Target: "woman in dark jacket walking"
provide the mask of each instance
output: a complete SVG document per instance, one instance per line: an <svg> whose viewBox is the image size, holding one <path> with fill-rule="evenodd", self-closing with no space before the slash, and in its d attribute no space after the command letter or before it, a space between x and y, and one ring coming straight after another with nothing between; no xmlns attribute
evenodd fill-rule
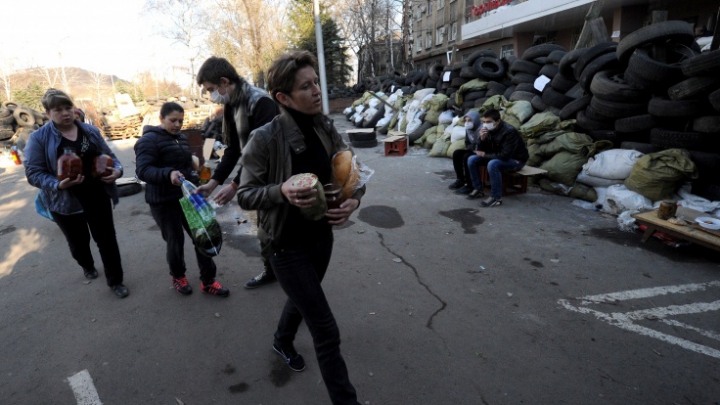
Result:
<svg viewBox="0 0 720 405"><path fill-rule="evenodd" d="M186 276L186 267L184 257L184 237L183 230L190 235L190 229L179 201L184 196L181 189L182 179L198 185L199 179L192 165L192 153L186 136L180 132L184 118L184 110L179 104L170 102L162 105L160 113L161 126L144 126L143 134L134 147L136 155L136 173L139 179L146 182L145 200L150 206L152 215L160 229L163 237L167 244L166 256L174 288L182 295L188 295L193 292ZM195 253L200 270L201 288L203 292L224 297L229 294L229 290L223 287L215 278L216 266L212 258L204 255L196 248Z"/></svg>
<svg viewBox="0 0 720 405"><path fill-rule="evenodd" d="M56 89L49 89L42 98L41 102L52 122L46 124L31 134L24 152L26 157L25 169L28 182L39 189L55 221L66 237L72 256L83 269L86 278L93 279L98 277L89 243L91 234L98 246L103 263L107 284L119 298L125 298L129 293L123 283L123 270L114 225L112 209L118 202L118 193L115 180L122 175L122 165L103 139L98 129L75 119L75 108L71 98L65 93ZM66 148L74 149L83 162L83 172L74 179L67 178L60 181L57 177L57 160ZM113 166L108 168L110 174L103 177L92 177L94 158L102 154L109 155L113 160Z"/></svg>
<svg viewBox="0 0 720 405"><path fill-rule="evenodd" d="M272 95L282 106L282 112L270 123L253 131L242 156L243 167L238 197L239 205L246 210L258 210L258 235L261 241L263 256L269 258L277 279L288 297L275 333L273 348L295 372L305 369L304 358L296 351L293 343L300 324L304 319L312 336L321 373L333 405L359 405L355 389L350 381L346 364L340 352L340 337L339 330L321 285L329 265L333 246L332 226L342 225L359 205L365 190L363 186L337 208L329 209L321 220L311 220L302 216L301 209L311 206L317 197L313 188L306 186L293 186L291 176L303 173L314 173L324 185L332 181L332 157L336 152L349 149L335 129L331 120L322 114L321 94L315 69L316 60L308 51L287 53L274 61L268 72L268 85Z"/></svg>

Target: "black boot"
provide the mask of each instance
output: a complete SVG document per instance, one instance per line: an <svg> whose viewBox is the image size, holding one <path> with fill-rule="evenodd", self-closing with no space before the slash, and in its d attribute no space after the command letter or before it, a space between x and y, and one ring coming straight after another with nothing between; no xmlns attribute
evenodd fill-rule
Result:
<svg viewBox="0 0 720 405"><path fill-rule="evenodd" d="M245 288L250 289L254 289L273 282L277 280L273 272L271 267L268 262L265 262L265 266L264 270L260 274L255 277L251 279L245 284Z"/></svg>

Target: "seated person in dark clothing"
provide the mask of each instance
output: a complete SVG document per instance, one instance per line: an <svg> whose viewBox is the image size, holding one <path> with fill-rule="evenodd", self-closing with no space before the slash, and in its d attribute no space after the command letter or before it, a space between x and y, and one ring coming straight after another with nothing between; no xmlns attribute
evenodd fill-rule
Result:
<svg viewBox="0 0 720 405"><path fill-rule="evenodd" d="M493 109L484 113L482 119L482 127L480 131L480 141L474 155L468 159L468 168L474 190L468 195L468 199L475 199L484 196L484 188L479 170L481 166L486 166L490 177L491 185L491 196L480 204L484 207L490 207L502 205L502 172L521 170L529 158L529 154L524 141L516 129L502 120L499 111Z"/></svg>

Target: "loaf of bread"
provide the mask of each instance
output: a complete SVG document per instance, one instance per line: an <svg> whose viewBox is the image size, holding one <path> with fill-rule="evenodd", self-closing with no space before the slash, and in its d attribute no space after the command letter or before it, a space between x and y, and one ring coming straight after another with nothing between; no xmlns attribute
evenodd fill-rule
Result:
<svg viewBox="0 0 720 405"><path fill-rule="evenodd" d="M350 151L342 151L335 154L333 158L333 183L342 188L341 199L344 200L350 197L354 194L359 177L359 169L353 162L353 153Z"/></svg>

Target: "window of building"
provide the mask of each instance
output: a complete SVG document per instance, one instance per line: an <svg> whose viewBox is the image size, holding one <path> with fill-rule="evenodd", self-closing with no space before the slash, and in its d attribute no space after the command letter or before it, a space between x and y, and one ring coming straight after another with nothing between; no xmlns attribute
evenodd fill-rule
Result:
<svg viewBox="0 0 720 405"><path fill-rule="evenodd" d="M453 21L457 20L457 3L451 3L450 6L449 18L452 22Z"/></svg>
<svg viewBox="0 0 720 405"><path fill-rule="evenodd" d="M439 26L441 26L445 24L445 13L441 11L439 11L437 15L436 21L436 25Z"/></svg>
<svg viewBox="0 0 720 405"><path fill-rule="evenodd" d="M436 29L436 45L442 45L444 42L444 35L446 30L446 26L441 26Z"/></svg>
<svg viewBox="0 0 720 405"><path fill-rule="evenodd" d="M433 14L433 1L431 0L427 0L426 8L427 12L428 17L429 16Z"/></svg>
<svg viewBox="0 0 720 405"><path fill-rule="evenodd" d="M445 0L436 0L438 1L438 5L437 9L439 10L443 9L445 4Z"/></svg>
<svg viewBox="0 0 720 405"><path fill-rule="evenodd" d="M415 20L420 20L422 17L423 11L423 7L425 6L420 5L416 5L414 8L414 16Z"/></svg>
<svg viewBox="0 0 720 405"><path fill-rule="evenodd" d="M422 37L423 36L419 35L415 38L416 49L416 53L417 51L418 53L422 51Z"/></svg>
<svg viewBox="0 0 720 405"><path fill-rule="evenodd" d="M429 31L426 35L426 41L425 46L426 48L430 48L432 45L432 35Z"/></svg>
<svg viewBox="0 0 720 405"><path fill-rule="evenodd" d="M514 47L513 43L508 45L504 45L501 47L500 58L503 58L509 56L513 56L514 54Z"/></svg>
<svg viewBox="0 0 720 405"><path fill-rule="evenodd" d="M458 29L458 22L453 22L450 29L449 40L450 41L454 41L457 39Z"/></svg>

